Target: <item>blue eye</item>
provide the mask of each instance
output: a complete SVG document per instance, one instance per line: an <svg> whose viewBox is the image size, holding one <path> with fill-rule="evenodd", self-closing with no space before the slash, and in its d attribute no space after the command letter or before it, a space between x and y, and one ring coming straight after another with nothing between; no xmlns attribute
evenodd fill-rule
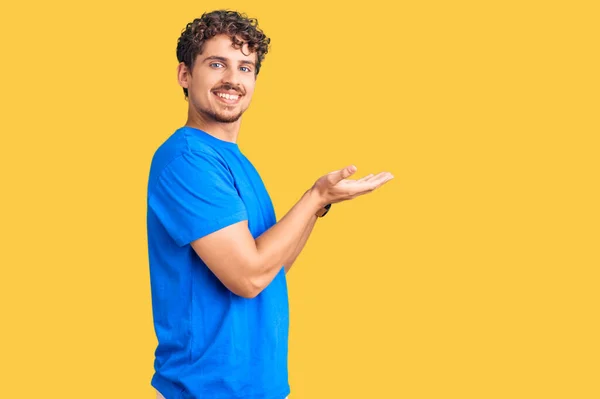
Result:
<svg viewBox="0 0 600 399"><path fill-rule="evenodd" d="M246 67L240 67L241 70L245 72L251 72L250 68Z"/></svg>
<svg viewBox="0 0 600 399"><path fill-rule="evenodd" d="M215 65L218 65L223 66L223 64L216 62L210 64L211 67Z"/></svg>

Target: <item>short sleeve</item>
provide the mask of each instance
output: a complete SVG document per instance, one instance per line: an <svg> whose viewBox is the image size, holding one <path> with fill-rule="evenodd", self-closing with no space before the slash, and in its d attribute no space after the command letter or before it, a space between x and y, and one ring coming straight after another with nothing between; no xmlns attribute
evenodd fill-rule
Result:
<svg viewBox="0 0 600 399"><path fill-rule="evenodd" d="M157 217L178 246L183 246L193 241L227 226L247 219L247 210L234 185L234 179L229 170L217 156L201 152L187 152L174 160L163 170L149 195L148 204Z"/></svg>

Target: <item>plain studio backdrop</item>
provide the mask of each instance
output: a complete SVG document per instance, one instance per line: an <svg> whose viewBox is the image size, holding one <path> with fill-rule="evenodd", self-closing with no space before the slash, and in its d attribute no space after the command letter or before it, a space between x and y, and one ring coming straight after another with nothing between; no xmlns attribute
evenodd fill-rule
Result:
<svg viewBox="0 0 600 399"><path fill-rule="evenodd" d="M1 390L4 398L155 398L150 384L156 341L153 331L146 241L146 184L153 150L186 121L187 104L176 79L176 41L186 24L206 11L227 7L256 18L273 43L258 77L255 97L243 121L238 145L260 171L280 219L320 175L353 163L358 167L357 177L390 170L396 178L374 193L336 206L319 224L288 276L290 303L289 373L293 399L376 398L600 398L599 256L599 11L596 1L416 1L390 2L376 0L362 3L310 1L295 3L256 1L107 2L31 2L2 4L0 32L2 42L0 144L1 198L0 216Z"/></svg>

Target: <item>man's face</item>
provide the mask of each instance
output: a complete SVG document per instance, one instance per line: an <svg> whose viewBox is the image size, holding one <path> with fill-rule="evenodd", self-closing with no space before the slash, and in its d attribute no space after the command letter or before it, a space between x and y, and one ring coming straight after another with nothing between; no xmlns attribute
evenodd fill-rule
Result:
<svg viewBox="0 0 600 399"><path fill-rule="evenodd" d="M226 35L218 35L205 42L202 53L196 57L191 76L188 74L185 82L181 82L184 88L187 82L188 96L191 106L204 117L223 123L229 123L237 121L249 106L256 82L256 61L257 57L255 52L250 53L246 44L242 49L235 49L230 38Z"/></svg>

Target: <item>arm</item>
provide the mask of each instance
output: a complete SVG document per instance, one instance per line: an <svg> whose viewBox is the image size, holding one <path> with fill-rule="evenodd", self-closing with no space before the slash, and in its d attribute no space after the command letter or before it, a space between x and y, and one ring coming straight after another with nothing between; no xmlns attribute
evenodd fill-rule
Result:
<svg viewBox="0 0 600 399"><path fill-rule="evenodd" d="M248 298L254 298L268 285L287 262L286 273L295 258L304 246L313 228L317 211L326 204L344 201L372 191L392 178L391 174L383 172L374 177L363 178L357 181L344 180L357 171L352 166L328 174L320 178L311 189L304 193L302 197L279 222L274 225L255 240L248 229L247 220L235 223L214 232L192 242L191 246L221 282L233 293Z"/></svg>
<svg viewBox="0 0 600 399"><path fill-rule="evenodd" d="M299 241L293 254L288 260L289 261L284 262L285 273L287 274L293 264L303 249L314 227L318 218L315 214L310 220L303 233L301 240Z"/></svg>
<svg viewBox="0 0 600 399"><path fill-rule="evenodd" d="M248 298L255 297L269 284L289 259L295 259L300 245L304 246L306 240L303 236L307 231L307 226L314 225L315 213L324 206L322 199L314 190L308 190L281 220L254 240L248 229L247 221L235 223L192 242L191 246L226 287L238 295Z"/></svg>
<svg viewBox="0 0 600 399"><path fill-rule="evenodd" d="M288 273L291 267L301 252L304 248L307 241L314 227L318 217L316 216L312 217L307 226L300 241L297 246L293 256L286 262L284 264L286 274ZM357 181L362 182L367 181L373 177L373 174L370 174Z"/></svg>

